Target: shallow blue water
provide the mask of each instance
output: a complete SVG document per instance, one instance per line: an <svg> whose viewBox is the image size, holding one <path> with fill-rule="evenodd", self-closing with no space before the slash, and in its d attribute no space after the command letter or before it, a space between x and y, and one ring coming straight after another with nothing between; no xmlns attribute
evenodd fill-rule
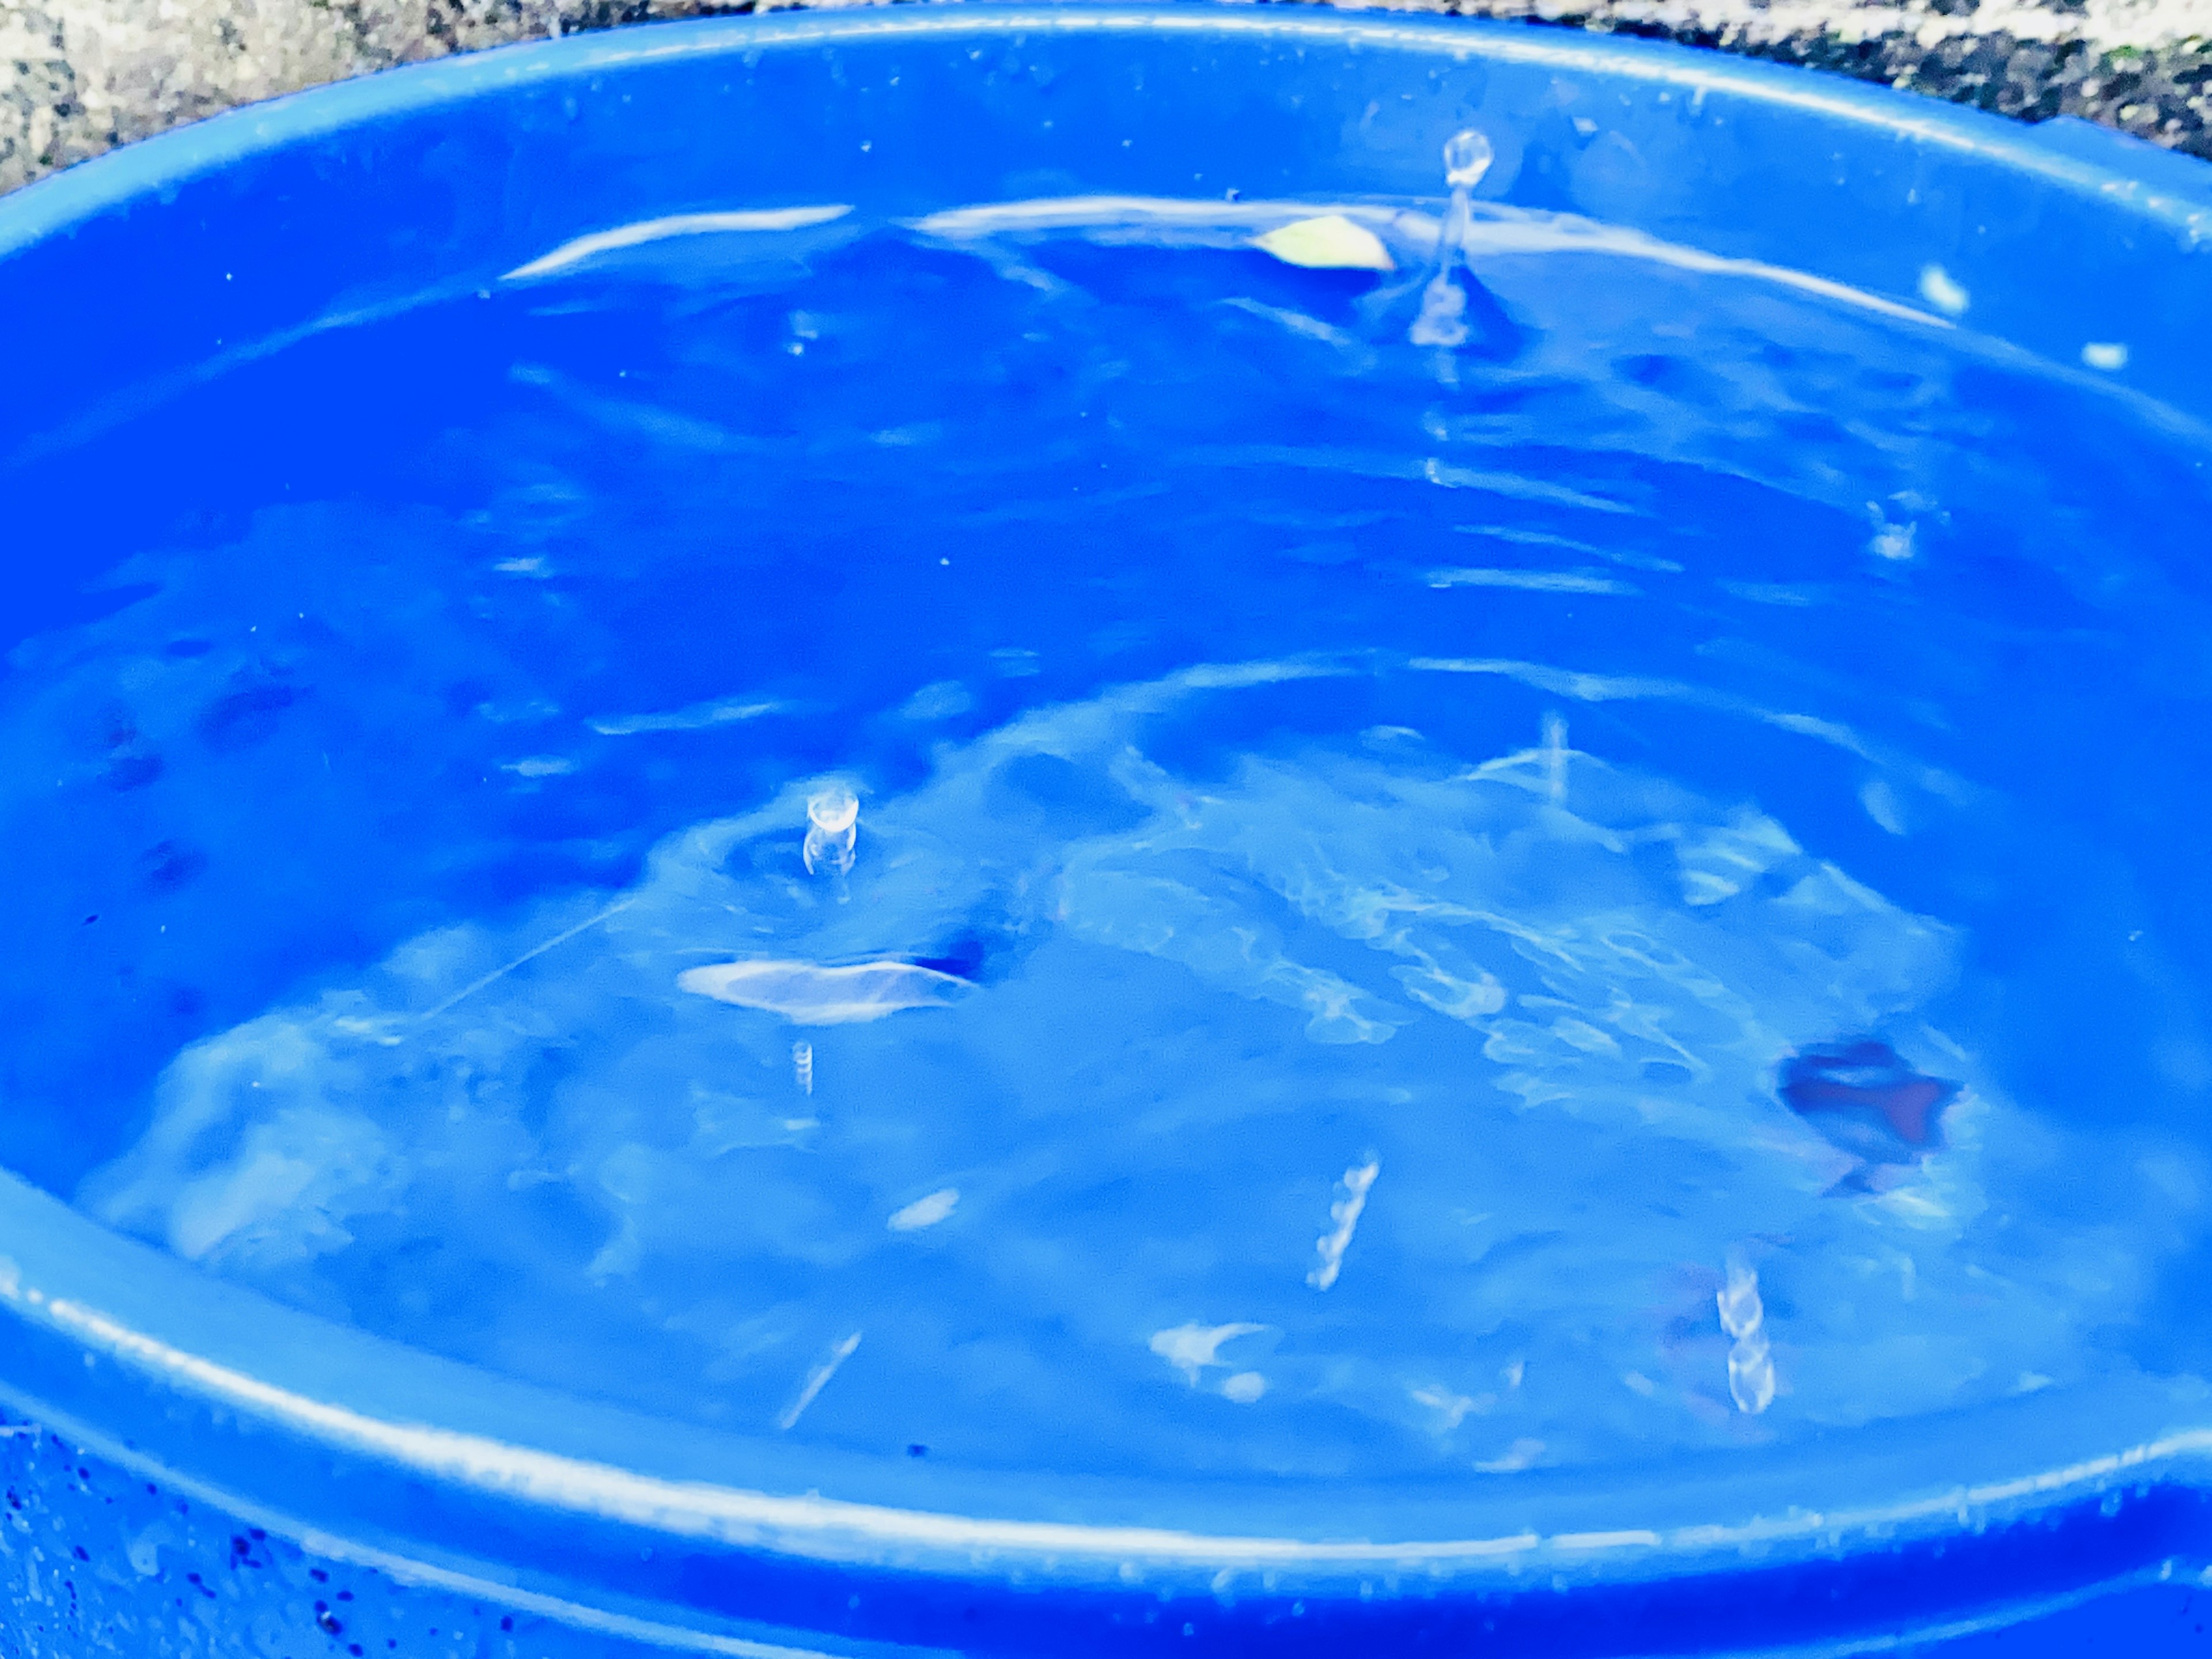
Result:
<svg viewBox="0 0 2212 1659"><path fill-rule="evenodd" d="M1466 342L1413 346L1439 204L1361 204L1394 271L1299 270L1248 245L1298 211L1217 202L665 237L230 359L155 414L83 436L59 473L135 471L161 514L93 491L80 526L118 554L100 615L33 631L0 685L9 1028L0 1160L216 1273L417 1346L658 1413L862 1450L1024 1469L1482 1474L1750 1443L2147 1376L2194 1400L2207 1358L2184 1318L2203 1258L2204 942L2171 927L2206 897L2184 804L2207 756L2207 596L2171 545L2208 511L2205 434L2099 378L1992 346L1919 297L1856 295L1553 216L1486 211L1472 229ZM1784 1067L1857 1040L1945 1092L1929 1126L1793 1107ZM842 790L858 802L851 842L808 830Z"/></svg>

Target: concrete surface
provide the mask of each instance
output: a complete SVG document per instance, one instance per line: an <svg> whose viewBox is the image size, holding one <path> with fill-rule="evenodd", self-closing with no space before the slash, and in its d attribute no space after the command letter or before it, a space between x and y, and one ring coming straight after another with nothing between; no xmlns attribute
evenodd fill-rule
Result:
<svg viewBox="0 0 2212 1659"><path fill-rule="evenodd" d="M114 146L240 104L363 72L562 30L754 9L757 0L0 0L0 191ZM2069 112L2212 158L2212 0L1385 0L1401 9L1464 13L1650 35L1835 70L2033 119Z"/></svg>

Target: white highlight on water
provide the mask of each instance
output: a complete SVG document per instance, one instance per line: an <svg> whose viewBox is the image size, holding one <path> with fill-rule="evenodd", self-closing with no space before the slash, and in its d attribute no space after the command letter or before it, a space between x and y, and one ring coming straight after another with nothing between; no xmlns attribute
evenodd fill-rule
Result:
<svg viewBox="0 0 2212 1659"><path fill-rule="evenodd" d="M1909 562L1914 556L1917 527L1912 524L1892 524L1885 520L1879 522L1869 544L1869 550L1877 556L1892 562Z"/></svg>
<svg viewBox="0 0 2212 1659"><path fill-rule="evenodd" d="M576 770L576 763L568 757L554 756L535 756L501 763L501 769L527 780L569 775Z"/></svg>
<svg viewBox="0 0 2212 1659"><path fill-rule="evenodd" d="M1327 1291L1336 1282L1341 1269L1342 1261L1380 1169L1379 1159L1370 1158L1367 1163L1348 1169L1340 1182L1344 1196L1332 1203L1329 1212L1334 1226L1316 1242L1320 1263L1307 1275L1307 1282L1318 1291Z"/></svg>
<svg viewBox="0 0 2212 1659"><path fill-rule="evenodd" d="M1901 836L1908 831L1894 791L1885 779L1875 778L1863 785L1859 793L1861 805L1871 820L1889 834Z"/></svg>
<svg viewBox="0 0 2212 1659"><path fill-rule="evenodd" d="M809 826L802 848L803 862L809 873L817 873L825 864L842 872L849 871L854 862L860 804L853 790L842 784L831 784L809 798L806 807Z"/></svg>
<svg viewBox="0 0 2212 1659"><path fill-rule="evenodd" d="M1219 1347L1237 1337L1261 1333L1269 1328L1251 1322L1233 1322L1212 1327L1190 1323L1158 1332L1150 1339L1149 1350L1182 1372L1190 1385L1196 1386L1203 1368L1226 1367L1228 1363L1217 1357Z"/></svg>
<svg viewBox="0 0 2212 1659"><path fill-rule="evenodd" d="M1219 198L1091 197L1049 198L952 210L911 223L921 234L962 241L1054 229L1080 229L1103 241L1215 246L1249 246L1255 227L1278 227L1298 216L1312 216L1314 205L1273 202L1223 203ZM1486 202L1479 219L1471 216L1461 242L1462 252L1496 258L1566 253L1623 258L1785 287L1880 314L1945 330L1954 326L1949 318L1813 274L1758 261L1731 258L1576 216L1512 208ZM1372 229L1409 257L1443 253L1446 237L1440 220L1415 211L1346 204L1331 205L1332 213Z"/></svg>
<svg viewBox="0 0 2212 1659"><path fill-rule="evenodd" d="M934 682L919 688L897 710L899 717L927 723L951 719L974 709L975 696L958 681Z"/></svg>
<svg viewBox="0 0 2212 1659"><path fill-rule="evenodd" d="M1296 336L1324 343L1354 356L1363 356L1365 349L1355 335L1297 311L1267 305L1245 296L1232 296L1218 303L1267 321Z"/></svg>
<svg viewBox="0 0 2212 1659"><path fill-rule="evenodd" d="M908 1009L949 1006L973 986L962 978L901 962L885 961L835 967L788 960L761 959L689 969L677 977L679 989L740 1006L775 1012L798 1025L816 1026L868 1022Z"/></svg>
<svg viewBox="0 0 2212 1659"><path fill-rule="evenodd" d="M1266 200L1228 203L1217 197L1201 198L1124 196L1079 196L993 203L945 210L908 222L910 228L924 235L951 240L967 240L993 235L1065 229L1100 229L1121 236L1212 231L1223 227L1279 228L1291 222L1326 216L1389 226L1401 216L1396 210L1351 204L1332 206L1328 215L1316 215L1316 204Z"/></svg>
<svg viewBox="0 0 2212 1659"><path fill-rule="evenodd" d="M714 234L773 232L804 228L840 219L853 211L850 204L829 204L785 209L679 215L637 222L575 238L544 255L504 274L501 281L520 281L545 276L572 266L600 253L674 238Z"/></svg>
<svg viewBox="0 0 2212 1659"><path fill-rule="evenodd" d="M1496 1404L1494 1396L1486 1395L1479 1398L1461 1395L1440 1385L1431 1385L1411 1390L1410 1397L1416 1402L1440 1413L1439 1432L1448 1433L1458 1428L1468 1414L1486 1412Z"/></svg>
<svg viewBox="0 0 2212 1659"><path fill-rule="evenodd" d="M1438 589L1468 586L1515 589L1534 592L1617 595L1633 595L1638 591L1628 583L1593 573L1480 568L1441 568L1427 573L1428 586Z"/></svg>
<svg viewBox="0 0 2212 1659"><path fill-rule="evenodd" d="M1492 1474L1516 1473L1532 1468L1546 1450L1545 1442L1531 1437L1516 1438L1503 1455L1498 1458L1477 1462L1474 1467L1480 1472ZM1565 1535L1557 1541L1564 1542Z"/></svg>
<svg viewBox="0 0 2212 1659"><path fill-rule="evenodd" d="M2124 343L2093 342L2083 344L2080 357L2086 367L2106 372L2116 372L2125 368L2129 361L2129 349Z"/></svg>
<svg viewBox="0 0 2212 1659"><path fill-rule="evenodd" d="M1452 136L1442 152L1451 198L1438 240L1438 266L1423 294L1420 312L1407 337L1413 345L1452 348L1463 344L1469 334L1464 318L1467 297L1455 273L1464 263L1467 235L1471 222L1471 192L1490 167L1494 152L1488 138L1476 130L1468 128Z"/></svg>
<svg viewBox="0 0 2212 1659"><path fill-rule="evenodd" d="M777 1419L777 1428L785 1432L793 1428L834 1376L860 1344L863 1333L857 1329L833 1346L823 1360L809 1374L797 1398Z"/></svg>
<svg viewBox="0 0 2212 1659"><path fill-rule="evenodd" d="M586 721L590 729L599 735L614 737L711 729L720 726L744 722L778 711L784 706L775 701L731 696L701 703L671 712L597 717Z"/></svg>
<svg viewBox="0 0 2212 1659"><path fill-rule="evenodd" d="M1315 269L1359 269L1389 273L1396 265L1383 242L1370 230L1337 213L1295 221L1253 238L1254 246L1291 265Z"/></svg>
<svg viewBox="0 0 2212 1659"><path fill-rule="evenodd" d="M1880 763L1883 757L1850 728L1819 717L1770 708L1686 683L1659 679L1601 674L1506 659L1415 657L1405 665L1413 672L1501 676L1540 690L1586 702L1658 699L1713 709L1753 720L1828 744L1863 760ZM1929 770L1923 778L1942 779L1944 775Z"/></svg>
<svg viewBox="0 0 2212 1659"><path fill-rule="evenodd" d="M1932 306L1948 317L1956 318L1964 314L1970 304L1971 296L1966 289L1938 264L1929 264L1921 271L1918 286L1920 295Z"/></svg>
<svg viewBox="0 0 2212 1659"><path fill-rule="evenodd" d="M1531 212L1486 203L1481 218L1469 222L1462 251L1490 258L1571 253L1629 259L1696 273L1728 276L1787 288L1881 315L1947 330L1956 326L1950 318L1808 272L1759 261L1723 256L1683 244L1667 241L1632 228L1595 222L1571 215Z"/></svg>
<svg viewBox="0 0 2212 1659"><path fill-rule="evenodd" d="M803 1093L811 1097L814 1089L814 1054L811 1043L802 1040L793 1043L792 1053L795 1082Z"/></svg>
<svg viewBox="0 0 2212 1659"><path fill-rule="evenodd" d="M948 1188L933 1193L902 1207L890 1217L887 1224L890 1231L901 1232L914 1231L932 1226L946 1219L953 1212L960 1198L958 1189Z"/></svg>
<svg viewBox="0 0 2212 1659"><path fill-rule="evenodd" d="M1732 1255L1727 1265L1725 1282L1716 1297L1722 1328L1734 1341L1726 1361L1730 1395L1739 1410L1752 1416L1764 1412L1774 1399L1776 1382L1769 1342L1764 1330L1764 1310L1755 1271L1741 1259Z"/></svg>

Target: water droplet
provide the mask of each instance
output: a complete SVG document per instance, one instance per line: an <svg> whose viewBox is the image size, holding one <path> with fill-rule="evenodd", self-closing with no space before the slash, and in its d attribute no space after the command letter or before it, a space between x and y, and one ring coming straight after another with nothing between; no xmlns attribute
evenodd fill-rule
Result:
<svg viewBox="0 0 2212 1659"><path fill-rule="evenodd" d="M1443 153L1448 184L1455 188L1472 189L1487 172L1494 158L1494 149L1486 136L1479 131L1468 128L1455 134L1445 143Z"/></svg>
<svg viewBox="0 0 2212 1659"><path fill-rule="evenodd" d="M1757 1273L1739 1259L1729 1261L1726 1280L1715 1298L1723 1329L1733 1339L1743 1339L1759 1328L1763 1322L1763 1304L1759 1293Z"/></svg>
<svg viewBox="0 0 2212 1659"><path fill-rule="evenodd" d="M817 872L825 864L842 872L850 870L855 855L859 802L853 791L842 784L834 784L810 797L806 805L809 827L802 848L804 863L809 873Z"/></svg>

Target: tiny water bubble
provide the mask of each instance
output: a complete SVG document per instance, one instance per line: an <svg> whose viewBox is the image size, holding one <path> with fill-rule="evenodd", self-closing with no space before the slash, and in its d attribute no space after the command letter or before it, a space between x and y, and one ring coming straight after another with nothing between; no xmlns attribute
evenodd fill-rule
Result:
<svg viewBox="0 0 2212 1659"><path fill-rule="evenodd" d="M854 861L860 804L852 790L841 784L830 786L810 797L807 802L808 830L801 851L807 872L817 873L826 866L842 873L850 870Z"/></svg>

